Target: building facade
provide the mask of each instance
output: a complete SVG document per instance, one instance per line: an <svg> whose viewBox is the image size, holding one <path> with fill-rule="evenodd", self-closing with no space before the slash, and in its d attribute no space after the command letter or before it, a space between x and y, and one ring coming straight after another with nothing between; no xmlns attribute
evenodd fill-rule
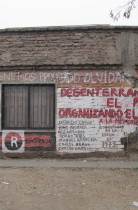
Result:
<svg viewBox="0 0 138 210"><path fill-rule="evenodd" d="M21 28L0 30L0 88L1 92L0 97L1 114L0 119L0 130L1 134L0 143L0 150L1 154L18 153L22 153L42 151L53 151L61 153L117 152L122 151L124 146L121 143L121 138L137 130L138 118L138 27L113 27L106 25L100 26L57 27L37 28Z"/></svg>

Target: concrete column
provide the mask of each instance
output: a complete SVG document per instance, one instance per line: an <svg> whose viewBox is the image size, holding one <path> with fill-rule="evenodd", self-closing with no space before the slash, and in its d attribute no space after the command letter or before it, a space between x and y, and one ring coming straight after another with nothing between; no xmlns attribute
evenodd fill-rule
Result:
<svg viewBox="0 0 138 210"><path fill-rule="evenodd" d="M133 87L136 87L138 84L136 83L138 83L136 79L135 69L136 59L135 52L136 54L135 50L135 46L136 34L133 32L129 32L130 31L126 32L122 32L121 35L121 57L123 68L124 73L126 77L130 78L132 81Z"/></svg>

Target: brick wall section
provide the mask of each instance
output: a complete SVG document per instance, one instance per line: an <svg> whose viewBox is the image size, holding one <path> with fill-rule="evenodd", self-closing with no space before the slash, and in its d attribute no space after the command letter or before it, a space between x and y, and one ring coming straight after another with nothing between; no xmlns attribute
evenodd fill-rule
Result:
<svg viewBox="0 0 138 210"><path fill-rule="evenodd" d="M131 30L126 28L104 27L99 27L67 27L59 28L61 27L53 28L16 29L2 30L0 32L0 65L3 66L28 65L46 65L50 64L54 65L79 64L96 64L100 65L107 64L121 64L121 31ZM131 28L138 38L138 28ZM135 55L136 63L138 63L138 54ZM135 51L137 52L137 48Z"/></svg>
<svg viewBox="0 0 138 210"><path fill-rule="evenodd" d="M112 64L116 63L116 41L119 34L112 34L108 32L100 33L92 32L94 33L88 32L67 31L61 32L57 32L52 31L48 32L38 32L14 33L0 34L0 50L1 56L0 65L24 65L29 64L27 65L46 64L70 64L75 63L73 64L86 63L97 63L95 64L108 63Z"/></svg>

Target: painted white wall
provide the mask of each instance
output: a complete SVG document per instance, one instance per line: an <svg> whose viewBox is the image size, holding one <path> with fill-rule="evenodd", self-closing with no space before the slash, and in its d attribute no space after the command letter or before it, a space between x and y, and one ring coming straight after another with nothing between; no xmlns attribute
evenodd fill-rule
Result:
<svg viewBox="0 0 138 210"><path fill-rule="evenodd" d="M120 151L123 147L120 141L121 137L136 130L136 125L132 124L138 122L138 120L133 119L132 110L134 109L135 114L138 118L137 112L137 106L133 107L133 102L135 97L129 96L130 97L118 96L109 96L103 97L102 95L103 87L100 91L99 96L83 96L75 97L70 95L70 97L66 96L61 97L61 92L62 88L58 88L57 93L57 135L56 133L57 139L57 150L60 152L79 153L83 152L104 151L115 152ZM76 109L77 112L80 109L96 109L101 110L99 109L107 110L114 109L115 111L122 110L123 116L121 119L117 118L112 118L108 117L106 118L102 117L96 118L69 117L62 117L62 115L59 115L59 110L62 109L66 110L67 108L71 108L71 110ZM120 108L115 107L115 104L113 108L109 108L107 105L107 100L109 99L111 105L116 98L117 104L116 106L120 106ZM129 88L124 88L124 91L127 92ZM111 88L108 88L109 93L111 92ZM129 113L126 118L126 112ZM117 92L120 88L116 88ZM128 122L124 122L125 119ZM126 110L130 109L130 111Z"/></svg>

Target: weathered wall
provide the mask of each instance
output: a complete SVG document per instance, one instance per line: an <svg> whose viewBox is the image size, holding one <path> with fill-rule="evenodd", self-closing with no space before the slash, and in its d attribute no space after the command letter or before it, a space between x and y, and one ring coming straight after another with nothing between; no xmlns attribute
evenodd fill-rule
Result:
<svg viewBox="0 0 138 210"><path fill-rule="evenodd" d="M74 88L66 89L64 88L58 89L58 120L57 124L58 128L57 137L57 149L60 151L69 152L81 152L104 151L116 151L122 148L120 141L120 138L126 133L134 132L138 124L138 114L137 110L138 104L138 89L124 88L99 88Z"/></svg>
<svg viewBox="0 0 138 210"><path fill-rule="evenodd" d="M16 152L34 151L43 150L54 151L57 147L57 151L61 152L78 153L83 152L104 151L113 152L120 151L123 147L120 140L127 133L135 131L138 124L138 115L137 111L138 99L138 89L133 87L133 78L126 78L122 72L117 70L107 71L109 70L99 71L90 71L78 70L58 71L20 71L19 72L11 71L0 72L0 79L4 84L11 83L21 84L24 83L34 84L39 83L43 84L48 83L56 83L57 86L56 91L57 110L56 115L56 131L46 132L39 131L33 132L22 131L24 136L24 141L23 148L19 150L16 150ZM0 140L3 152L11 152L10 139L14 132L20 132L18 131L6 131L2 131L2 136L6 135ZM4 142L2 145L2 139L9 144L8 151ZM9 132L8 137L4 138Z"/></svg>
<svg viewBox="0 0 138 210"><path fill-rule="evenodd" d="M41 84L52 83L56 84L56 129L41 131L29 131L25 130L19 131L5 131L1 130L0 147L4 153L12 152L41 151L45 150L52 151L75 153L85 153L98 151L115 152L122 150L121 139L127 134L136 130L138 123L138 85L137 81L138 77L138 48L137 44L138 34L138 28L101 27L63 28L32 29L28 29L0 31L0 79L1 85L9 83L24 84L24 83L35 84ZM14 148L11 147L11 137L18 138L18 146Z"/></svg>
<svg viewBox="0 0 138 210"><path fill-rule="evenodd" d="M138 130L134 131L136 132L132 132L127 135L127 133L122 139L121 137L121 142L124 146L124 149L127 155L133 152L133 153L137 153L138 151Z"/></svg>
<svg viewBox="0 0 138 210"><path fill-rule="evenodd" d="M121 64L125 65L129 63L131 65L136 64L138 65L138 27L118 27L100 26L90 27L83 26L85 27L60 27L38 28L12 29L0 30L0 65L3 66L31 65L43 65L48 64L52 65L56 64L60 65L65 64L103 64Z"/></svg>
<svg viewBox="0 0 138 210"><path fill-rule="evenodd" d="M56 30L49 30L43 31L39 31L28 31L24 32L22 31L18 32L0 33L0 50L1 54L0 65L4 66L13 65L28 65L59 64L93 64L120 64L121 62L119 45L119 41L121 38L121 32L114 32L110 30L100 31L102 30L72 30L64 30L60 31Z"/></svg>

